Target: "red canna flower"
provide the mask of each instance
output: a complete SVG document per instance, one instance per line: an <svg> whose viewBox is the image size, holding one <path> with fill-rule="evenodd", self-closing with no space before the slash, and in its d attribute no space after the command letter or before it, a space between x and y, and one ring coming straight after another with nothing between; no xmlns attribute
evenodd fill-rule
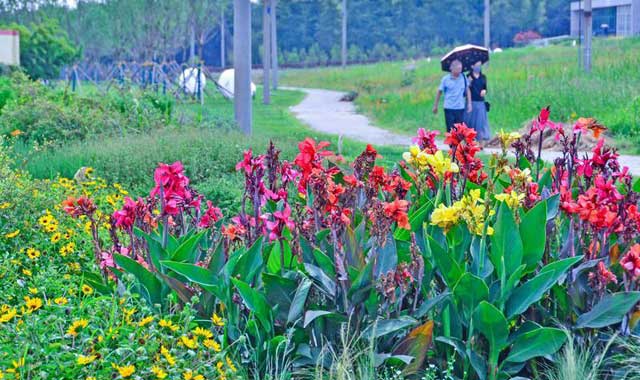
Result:
<svg viewBox="0 0 640 380"><path fill-rule="evenodd" d="M632 280L637 280L640 276L640 244L634 244L629 250L625 256L621 259L620 263L624 270L631 276Z"/></svg>
<svg viewBox="0 0 640 380"><path fill-rule="evenodd" d="M451 131L446 134L445 137L444 143L448 145L452 148L457 147L463 142L465 142L470 145L473 145L477 133L474 129L467 127L465 123L458 123L460 124L455 124Z"/></svg>
<svg viewBox="0 0 640 380"><path fill-rule="evenodd" d="M206 229L212 227L216 222L222 218L222 214L220 208L214 207L211 201L207 201L207 209L200 219L198 223L198 227Z"/></svg>
<svg viewBox="0 0 640 380"><path fill-rule="evenodd" d="M411 226L410 226L407 213L409 205L409 202L405 200L395 200L395 201L384 204L384 212L386 216L393 219L398 223L398 227L407 230L411 230Z"/></svg>
<svg viewBox="0 0 640 380"><path fill-rule="evenodd" d="M599 290L605 289L608 284L611 283L617 284L617 279L614 273L611 272L605 265L603 261L599 261L596 271L589 274L589 279L593 287Z"/></svg>
<svg viewBox="0 0 640 380"><path fill-rule="evenodd" d="M125 197L124 200L125 201L122 209L114 212L112 216L115 221L115 226L121 228L126 231L130 231L136 220L137 214L139 209L143 207L143 203L142 199L139 199L138 202L134 202L130 197Z"/></svg>
<svg viewBox="0 0 640 380"><path fill-rule="evenodd" d="M82 215L90 216L96 211L96 207L91 199L84 196L79 197L81 198L76 198L69 196L66 200L62 202L63 208L65 212L73 217L78 217Z"/></svg>
<svg viewBox="0 0 640 380"><path fill-rule="evenodd" d="M418 145L421 151L424 151L429 154L434 154L438 149L435 140L437 135L439 135L439 131L427 131L423 128L419 128L417 132L417 137L412 138L412 142L417 145Z"/></svg>
<svg viewBox="0 0 640 380"><path fill-rule="evenodd" d="M318 169L322 167L322 158L333 155L333 152L324 149L331 144L327 142L322 142L316 143L312 138L307 138L298 144L299 152L295 158L294 162L301 170L302 178L299 185L299 190L303 191L305 190L307 181L314 169Z"/></svg>

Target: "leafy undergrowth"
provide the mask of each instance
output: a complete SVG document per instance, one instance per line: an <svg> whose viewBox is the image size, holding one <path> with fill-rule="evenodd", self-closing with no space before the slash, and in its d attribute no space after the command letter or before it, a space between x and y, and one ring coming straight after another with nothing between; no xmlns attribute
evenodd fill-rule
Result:
<svg viewBox="0 0 640 380"><path fill-rule="evenodd" d="M585 75L578 67L578 48L567 46L553 46L542 48L527 48L509 49L499 54L493 54L490 63L485 69L489 82L488 100L493 104L489 117L494 133L502 129L508 131L519 130L538 109L551 103L558 120L569 121L574 115L595 116L609 128L614 137L619 137L619 146L630 151L637 151L638 134L640 129L640 77L637 70L628 69L640 65L640 57L637 53L640 38L595 40L593 74ZM444 124L442 113L435 116L431 113L436 90L443 74L438 58L431 61L422 60L417 62L415 70L407 69L408 62L398 62L359 66L351 66L346 69L335 68L286 71L281 77L284 83L301 87L327 88L359 92L357 104L364 113L371 116L383 127L408 134L420 127L443 130ZM624 144L630 138L630 143Z"/></svg>
<svg viewBox="0 0 640 380"><path fill-rule="evenodd" d="M220 345L225 323L220 319L216 323L198 321L190 306L180 307L177 299L170 297L166 308L150 305L131 293L131 282L125 279L116 293L101 286L95 259L92 254L91 237L88 219L72 220L65 216L60 202L68 196L88 195L99 201L97 215L113 212L127 193L119 184L109 184L98 178L90 178L90 171L81 183L61 177L51 181L34 181L25 173L10 170L8 157L0 150L0 379L105 379L110 378L153 379L210 379L237 378L242 371L226 353L228 348ZM108 231L109 225L100 225L101 233Z"/></svg>

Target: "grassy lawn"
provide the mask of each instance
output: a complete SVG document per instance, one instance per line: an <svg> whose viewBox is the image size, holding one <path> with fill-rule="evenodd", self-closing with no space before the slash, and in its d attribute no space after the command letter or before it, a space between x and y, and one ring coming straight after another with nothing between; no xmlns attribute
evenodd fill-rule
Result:
<svg viewBox="0 0 640 380"><path fill-rule="evenodd" d="M243 178L235 172L235 164L241 159L243 150L251 148L258 153L264 153L271 139L282 152L281 158L292 160L297 152L297 143L307 137L330 141L334 152L338 150L337 137L320 134L301 124L289 111L289 107L300 102L305 95L300 92L279 90L272 95L272 105L262 105L260 88L254 102L254 133L250 138L237 132L233 119L233 104L219 95L207 97L203 107L198 103L183 103L176 105L175 116L177 122L168 127L141 133L131 133L124 135L94 136L84 141L70 142L61 146L38 149L17 146L18 165L37 178L53 178L58 174L71 178L81 166L91 166L103 177L111 181L120 182L135 195L144 195L152 185L152 173L158 162L182 161L195 187L222 207L233 208L239 201ZM341 153L350 161L365 148L365 143L344 140L341 145ZM379 148L384 166L391 166L401 158L402 147ZM197 119L199 127L181 127L190 119Z"/></svg>
<svg viewBox="0 0 640 380"><path fill-rule="evenodd" d="M553 119L566 121L574 115L596 117L611 129L611 134L616 137L621 148L629 150L637 150L636 146L640 139L640 69L640 38L596 40L594 44L593 74L585 76L578 67L578 49L571 46L551 46L543 48L530 47L506 50L502 53L493 55L490 63L485 70L489 80L489 100L492 104L490 119L493 131L518 129L544 106L551 105ZM402 133L414 133L417 128L443 129L444 124L442 112L435 116L430 112L442 73L438 59L417 61L414 75L404 69L408 62L393 62L349 67L345 70L338 68L299 70L287 70L282 76L282 82L293 86L325 88L359 92L359 96L356 102L360 110L373 118L378 125Z"/></svg>

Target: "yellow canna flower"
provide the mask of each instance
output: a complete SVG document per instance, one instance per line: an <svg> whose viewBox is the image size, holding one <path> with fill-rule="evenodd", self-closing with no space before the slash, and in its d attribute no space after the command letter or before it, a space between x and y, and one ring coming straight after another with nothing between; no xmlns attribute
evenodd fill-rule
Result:
<svg viewBox="0 0 640 380"><path fill-rule="evenodd" d="M498 138L500 141L501 145L504 150L508 149L514 142L521 138L521 135L517 132L505 132L501 129L499 133L498 134Z"/></svg>
<svg viewBox="0 0 640 380"><path fill-rule="evenodd" d="M520 194L516 193L513 189L510 193L506 194L507 193L499 194L495 195L495 199L502 202L506 203L508 207L512 209L512 210L516 210L519 206L521 202L525 197L525 194Z"/></svg>
<svg viewBox="0 0 640 380"><path fill-rule="evenodd" d="M432 212L431 219L431 225L435 225L440 227L446 232L452 227L458 223L461 211L458 205L455 204L449 207L448 207L443 204L439 204L437 208Z"/></svg>
<svg viewBox="0 0 640 380"><path fill-rule="evenodd" d="M460 170L457 164L452 162L450 157L446 156L439 150L434 154L427 154L426 157L427 162L438 176L444 176L444 174L449 172L456 173Z"/></svg>

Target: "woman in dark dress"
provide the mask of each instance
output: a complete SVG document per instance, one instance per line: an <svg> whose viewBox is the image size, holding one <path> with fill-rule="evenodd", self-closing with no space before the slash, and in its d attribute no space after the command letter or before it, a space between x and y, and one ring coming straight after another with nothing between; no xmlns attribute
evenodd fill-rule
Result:
<svg viewBox="0 0 640 380"><path fill-rule="evenodd" d="M478 62L472 66L472 69L468 76L472 102L472 112L465 114L465 123L470 127L477 131L476 139L482 143L488 141L490 138L490 130L486 105L485 102L485 97L487 93L487 78L482 72L482 62Z"/></svg>

